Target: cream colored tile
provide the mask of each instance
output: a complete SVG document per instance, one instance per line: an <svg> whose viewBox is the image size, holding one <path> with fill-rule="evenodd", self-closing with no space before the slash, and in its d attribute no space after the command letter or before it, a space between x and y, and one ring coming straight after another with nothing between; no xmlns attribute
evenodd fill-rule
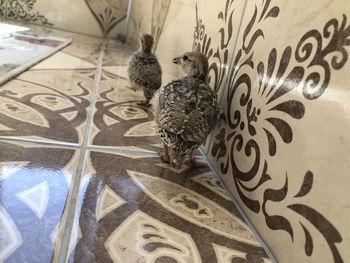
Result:
<svg viewBox="0 0 350 263"><path fill-rule="evenodd" d="M68 54L66 54L62 52L58 52L51 57L31 68L31 70L55 69L89 69L97 67L95 66L97 65L88 62L81 59Z"/></svg>
<svg viewBox="0 0 350 263"><path fill-rule="evenodd" d="M343 1L324 1L317 1L317 8L312 1L303 6L292 2L264 1L249 1L245 13L237 44L237 50L222 97L222 106L226 115L226 122L216 129L209 155L211 161L250 219L280 262L343 262L350 256L347 248L350 242L347 225L350 215L349 207L346 202L349 198L348 186L344 184L349 169L348 152L350 141L345 134L349 133L350 125L346 100L349 97L346 90L350 79L346 73L350 68L348 60L350 27L343 14L349 6Z"/></svg>

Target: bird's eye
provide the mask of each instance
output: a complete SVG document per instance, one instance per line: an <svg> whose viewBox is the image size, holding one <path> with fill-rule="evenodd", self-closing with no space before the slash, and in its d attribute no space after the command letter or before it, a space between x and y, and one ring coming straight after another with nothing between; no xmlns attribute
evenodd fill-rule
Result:
<svg viewBox="0 0 350 263"><path fill-rule="evenodd" d="M186 55L184 55L183 58L183 60L187 61L188 60L188 56Z"/></svg>

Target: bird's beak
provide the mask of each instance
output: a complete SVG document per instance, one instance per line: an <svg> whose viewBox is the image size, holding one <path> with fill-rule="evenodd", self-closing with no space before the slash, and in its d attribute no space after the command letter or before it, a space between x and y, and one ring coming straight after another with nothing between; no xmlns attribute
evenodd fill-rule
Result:
<svg viewBox="0 0 350 263"><path fill-rule="evenodd" d="M172 62L175 64L180 64L181 58L182 57L176 57L174 58L173 58Z"/></svg>

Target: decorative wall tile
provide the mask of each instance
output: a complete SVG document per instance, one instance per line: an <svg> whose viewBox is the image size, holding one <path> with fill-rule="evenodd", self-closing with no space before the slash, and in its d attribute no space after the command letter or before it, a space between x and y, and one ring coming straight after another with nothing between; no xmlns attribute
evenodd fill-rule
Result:
<svg viewBox="0 0 350 263"><path fill-rule="evenodd" d="M8 19L15 20L19 20L29 22L39 23L40 24L52 26L53 25L45 16L43 12L42 14L34 9L37 2L37 0L27 0L23 1L17 0L6 0L6 5L7 3L6 10L6 18Z"/></svg>
<svg viewBox="0 0 350 263"><path fill-rule="evenodd" d="M349 140L345 139L350 127L345 106L347 96L346 85L350 80L345 73L350 67L348 62L350 28L344 8L346 4L342 1L326 1L318 2L316 7L310 3L305 6L293 2L261 1L248 1L237 42L237 51L228 73L228 82L220 96L225 118L213 134L213 143L210 149L209 157L214 166L275 255L280 262L344 262L349 256L348 250L344 248L349 245L350 237L346 228L350 214L345 201L349 196L347 189L343 182L349 169L348 156ZM312 14L305 10L313 10Z"/></svg>
<svg viewBox="0 0 350 263"><path fill-rule="evenodd" d="M120 25L124 25L124 21L127 15L127 11L128 1L126 0L116 0L112 1L106 0L85 0L89 8L94 15L98 22L102 31L102 35L105 37L109 35L109 34L116 26ZM120 27L118 31L120 34L123 27ZM116 35L115 35L111 37L116 37Z"/></svg>
<svg viewBox="0 0 350 263"><path fill-rule="evenodd" d="M161 141L157 133L154 121L154 116L150 109L138 105L139 102L143 100L143 94L141 91L133 92L128 86L128 81L105 70L104 72L99 91L99 98L96 104L96 108L94 116L94 125L90 140L90 144L111 147L136 147L140 150L150 150L154 151L159 150L162 146Z"/></svg>
<svg viewBox="0 0 350 263"><path fill-rule="evenodd" d="M119 34L123 33L124 27L124 21L127 11L128 0L109 1L97 0L82 0L72 1L66 0L56 1L34 0L0 0L0 16L6 19L33 23L42 25L51 26L57 28L85 34L103 37L110 36L115 38ZM79 19L76 18L79 13ZM114 33L109 35L109 33Z"/></svg>

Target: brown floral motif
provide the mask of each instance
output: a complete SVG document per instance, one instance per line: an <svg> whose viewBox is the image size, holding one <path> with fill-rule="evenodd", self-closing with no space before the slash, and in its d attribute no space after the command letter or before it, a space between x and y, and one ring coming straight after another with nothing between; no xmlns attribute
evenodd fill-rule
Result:
<svg viewBox="0 0 350 263"><path fill-rule="evenodd" d="M307 256L311 256L313 252L313 239L306 225L301 222L307 220L310 223L322 234L329 246L333 255L334 262L344 262L335 244L341 242L342 238L340 234L334 226L321 214L312 207L299 203L293 203L286 207L302 216L299 222L305 236L305 253ZM286 176L285 185L280 189L268 189L264 191L264 199L262 207L266 222L270 229L277 230L283 230L289 233L293 241L294 238L293 229L289 220L282 216L278 215L269 215L266 209L266 205L267 201L280 202L286 198L288 194L288 176ZM294 195L294 198L301 198L307 195L311 191L313 184L313 174L311 171L307 171L302 184L298 193Z"/></svg>
<svg viewBox="0 0 350 263"><path fill-rule="evenodd" d="M5 102L0 113L0 123L5 125L11 129L7 130L0 130L0 136L35 136L52 140L59 140L67 142L76 143L79 141L79 135L77 129L86 119L86 109L89 105L89 101L85 98L89 93L88 89L84 87L85 83L80 82L76 83L77 87L81 90L81 93L71 96L47 86L25 80L19 80L21 82L39 86L47 92L39 92L20 97L18 93L10 90L0 89L0 99ZM63 116L63 114L73 113L77 112L76 116L70 120ZM61 133L57 133L57 127L60 127ZM27 118L17 118L22 115ZM26 129L21 128L25 125Z"/></svg>
<svg viewBox="0 0 350 263"><path fill-rule="evenodd" d="M112 29L118 24L126 18L126 8L125 3L119 0L113 3L109 1L98 1L84 0L88 6L90 10L97 20L99 24L103 34L103 36L107 36Z"/></svg>
<svg viewBox="0 0 350 263"><path fill-rule="evenodd" d="M17 19L26 21L39 23L45 25L50 25L52 26L53 24L49 22L47 18L39 13L40 12L33 12L33 9L36 2L36 0L7 0L7 18L12 19Z"/></svg>
<svg viewBox="0 0 350 263"><path fill-rule="evenodd" d="M225 115L220 125L213 136L213 143L211 153L219 165L221 174L227 175L231 167L236 190L241 200L246 207L255 213L263 212L268 227L274 230L280 227L292 235L293 227L280 217L269 217L266 213L265 207L266 201L252 199L251 194L272 178L269 174L269 158L273 158L278 154L278 150L283 144L287 145L293 142L294 128L292 124L304 117L306 110L302 100L283 96L293 91L301 91L305 99L312 100L319 98L327 88L331 80L331 71L342 69L348 59L348 52L345 47L350 46L350 27L347 23L347 19L344 14L341 19L333 18L326 23L322 32L317 30L310 30L302 36L296 47L288 46L281 52L275 48L271 49L266 60L258 61L254 60L254 51L257 40L262 41L265 37L263 29L263 24L279 15L280 7L271 5L272 0L263 0L262 11L256 6L250 19L243 31L242 47L237 51L228 73L228 87L224 96L225 101ZM289 207L316 227L323 235L330 247L336 262L343 262L333 243L341 241L341 236L333 226L321 215L315 210L302 205L296 205ZM205 33L205 27L198 18L195 30L194 48L210 55L211 42ZM312 255L312 237L305 225L301 225L305 234L306 244L305 251L306 255ZM322 227L310 215L317 215L318 221L332 227L332 233L326 233ZM296 197L304 195L310 190L305 183ZM225 26L218 31L226 31ZM310 172L305 180L310 180Z"/></svg>
<svg viewBox="0 0 350 263"><path fill-rule="evenodd" d="M209 68L209 75L208 80L216 93L223 84L224 77L228 69L222 65L228 65L228 51L229 53L228 46L233 35L233 30L232 21L234 13L233 4L234 0L227 0L226 3L224 12L219 12L218 18L224 25L219 31L221 41L220 42L220 46L215 50L211 47L211 43L212 39L205 32L205 26L203 23L201 18L199 18L197 4L196 7L196 26L194 32L192 49L201 52L206 55L210 63Z"/></svg>

